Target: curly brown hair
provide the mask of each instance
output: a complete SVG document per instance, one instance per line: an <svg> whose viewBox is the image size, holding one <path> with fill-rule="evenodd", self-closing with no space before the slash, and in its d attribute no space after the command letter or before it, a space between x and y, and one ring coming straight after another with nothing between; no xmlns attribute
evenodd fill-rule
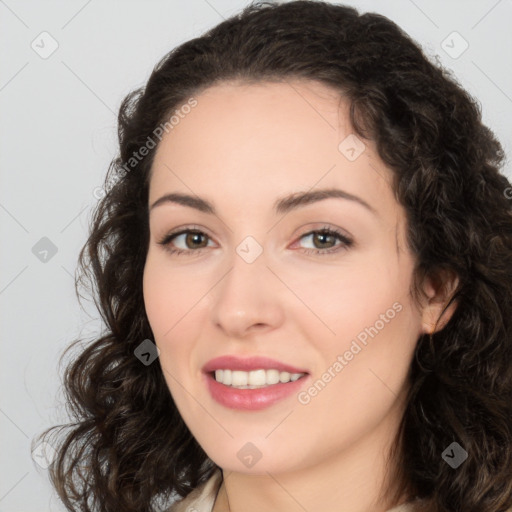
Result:
<svg viewBox="0 0 512 512"><path fill-rule="evenodd" d="M170 394L159 364L143 365L133 352L142 340L154 338L144 308L142 280L149 239L148 214L148 183L157 145L140 158L139 152L180 105L210 86L229 79L249 83L302 79L318 81L335 88L350 106L350 118L356 135L374 141L381 159L393 171L393 188L397 201L406 208L408 243L416 259L413 287L416 297L424 276L437 277L449 271L460 279L450 302L458 305L448 324L432 336L420 335L410 370L407 406L394 444L399 488L396 496L422 497L428 511L501 512L512 506L512 201L507 197L511 184L500 171L506 156L491 130L482 124L480 106L441 65L432 63L418 45L393 22L378 13L359 14L355 8L307 0L281 4L255 2L202 35L173 49L155 67L146 85L128 94L120 106L118 119L119 155L112 161L105 178L106 194L94 210L88 239L80 254L76 286L92 282L95 303L108 330L86 346L65 370L64 386L73 423L48 428L41 436L67 428L67 434L48 442L59 449L49 470L51 481L68 510L115 512L151 512L171 498L183 497L209 478L218 467L204 452L183 421ZM470 456L455 472L440 456L444 449L456 440Z"/></svg>

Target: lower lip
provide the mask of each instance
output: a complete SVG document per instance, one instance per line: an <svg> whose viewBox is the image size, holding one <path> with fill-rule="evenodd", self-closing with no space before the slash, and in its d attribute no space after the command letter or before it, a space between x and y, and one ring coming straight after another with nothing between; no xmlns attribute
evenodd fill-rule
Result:
<svg viewBox="0 0 512 512"><path fill-rule="evenodd" d="M261 410L299 391L310 374L307 374L297 380L286 383L280 383L257 389L240 389L218 383L210 373L204 374L208 388L213 399L222 405L231 409L244 410Z"/></svg>

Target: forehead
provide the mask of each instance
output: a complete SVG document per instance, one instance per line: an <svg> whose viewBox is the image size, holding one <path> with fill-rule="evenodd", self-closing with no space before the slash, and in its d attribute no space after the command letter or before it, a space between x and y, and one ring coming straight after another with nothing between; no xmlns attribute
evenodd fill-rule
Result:
<svg viewBox="0 0 512 512"><path fill-rule="evenodd" d="M218 84L205 90L195 97L197 104L161 139L153 162L149 202L153 202L160 194L176 191L210 197L215 203L216 197L237 200L242 204L263 206L262 201L270 195L274 198L283 194L315 188L337 187L361 196L378 207L395 203L390 187L391 174L379 158L371 142L355 137L348 116L348 104L337 91L319 82L290 81L251 84L234 82Z"/></svg>

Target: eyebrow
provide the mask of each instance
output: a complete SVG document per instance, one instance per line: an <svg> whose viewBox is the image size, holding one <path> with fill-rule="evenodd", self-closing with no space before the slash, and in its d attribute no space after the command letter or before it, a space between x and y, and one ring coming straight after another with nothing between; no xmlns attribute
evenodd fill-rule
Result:
<svg viewBox="0 0 512 512"><path fill-rule="evenodd" d="M338 198L352 201L364 207L378 217L377 211L369 204L361 198L340 189L330 188L304 192L294 193L279 199L274 204L274 209L277 214L284 214L303 206L316 202L330 198ZM196 209L204 213L217 215L215 208L211 202L199 197L181 193L168 193L156 200L150 207L150 211L159 206L166 203L174 203Z"/></svg>

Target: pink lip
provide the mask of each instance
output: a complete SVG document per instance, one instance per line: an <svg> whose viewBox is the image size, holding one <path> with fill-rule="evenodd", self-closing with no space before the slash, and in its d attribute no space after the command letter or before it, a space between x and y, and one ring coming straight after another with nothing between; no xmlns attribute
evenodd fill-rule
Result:
<svg viewBox="0 0 512 512"><path fill-rule="evenodd" d="M211 373L218 369L227 369L244 371L248 371L260 369L278 369L276 370L292 373L308 373L307 370L297 368L292 366L270 358L256 356L247 358L242 358L227 355L215 358L207 362L202 369L204 373Z"/></svg>
<svg viewBox="0 0 512 512"><path fill-rule="evenodd" d="M310 375L306 375L294 381L272 385L263 388L253 389L239 389L224 385L216 381L212 373L205 373L202 377L206 380L206 384L213 399L223 406L233 409L244 410L261 410L295 393L295 395L304 384L305 380L309 380Z"/></svg>
<svg viewBox="0 0 512 512"><path fill-rule="evenodd" d="M308 374L296 380L285 383L280 383L257 389L239 389L217 382L213 374L216 369L225 369L247 371L262 369L275 369L281 372L298 373L309 373L305 370L295 367L270 358L256 356L247 358L241 358L233 356L222 356L209 361L202 367L206 384L213 399L225 407L244 410L258 410L267 407L297 391L303 386L304 380L310 376Z"/></svg>

